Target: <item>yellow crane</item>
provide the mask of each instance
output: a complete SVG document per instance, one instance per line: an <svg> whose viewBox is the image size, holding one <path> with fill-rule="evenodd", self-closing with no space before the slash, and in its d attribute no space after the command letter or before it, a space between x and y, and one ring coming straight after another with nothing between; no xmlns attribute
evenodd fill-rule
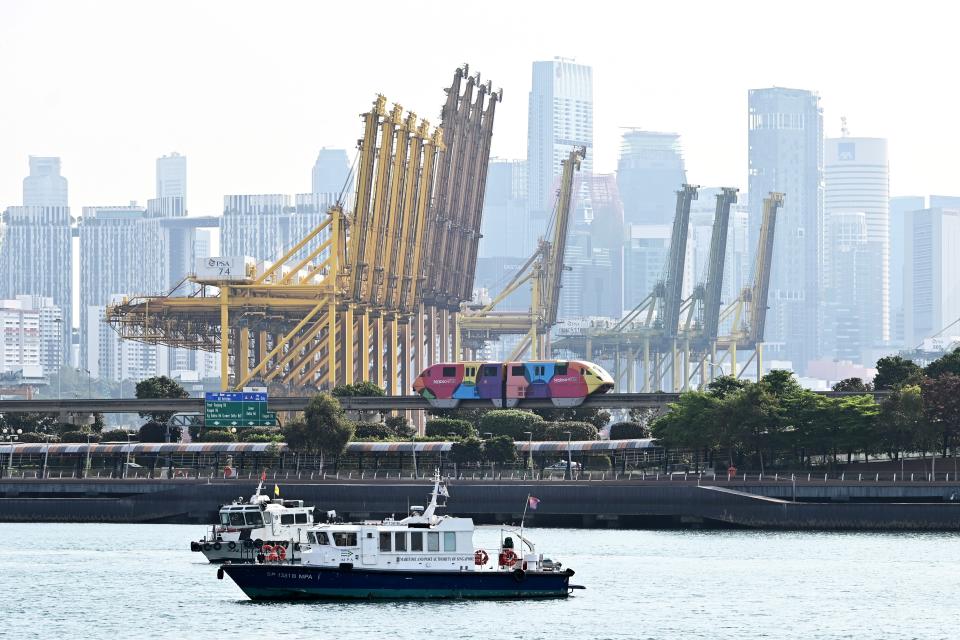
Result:
<svg viewBox="0 0 960 640"><path fill-rule="evenodd" d="M472 281L474 265L463 261L462 254L475 255L479 236L480 214L495 108L502 96L464 66L455 71L438 129L396 104L387 112L385 98L379 95L363 117L364 134L359 143L355 211L345 212L341 203L330 208L327 218L273 264L249 265L222 277L188 278L199 286L193 296L135 296L107 309L107 320L124 338L174 347L196 348L221 352L221 388L240 388L257 379L291 393L370 379L391 393L408 393L416 372L451 350L450 313L464 299L466 284ZM306 257L298 258L298 251L316 244Z"/></svg>
<svg viewBox="0 0 960 640"><path fill-rule="evenodd" d="M509 360L519 359L529 349L531 359L550 357L549 332L556 323L563 272L566 268L563 264L572 205L575 172L579 170L586 153L586 147L575 147L562 163L562 171L556 209L550 239L540 238L536 249L501 292L486 305L475 309L463 308L457 320L454 353L457 359L465 359L464 348L474 350L482 346L485 341L497 339L505 335L519 335L523 337L510 355ZM526 312L501 312L496 309L507 297L529 281L531 288L530 309Z"/></svg>

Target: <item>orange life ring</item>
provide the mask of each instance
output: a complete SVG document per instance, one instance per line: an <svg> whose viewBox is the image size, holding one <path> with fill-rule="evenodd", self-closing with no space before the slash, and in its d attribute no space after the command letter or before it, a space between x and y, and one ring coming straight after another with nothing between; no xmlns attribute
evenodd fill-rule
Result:
<svg viewBox="0 0 960 640"><path fill-rule="evenodd" d="M480 566L486 565L489 560L489 556L487 552L483 549L478 549L475 553L475 565Z"/></svg>
<svg viewBox="0 0 960 640"><path fill-rule="evenodd" d="M511 567L518 561L518 557L516 553L511 549L503 549L499 555L499 562L500 566L504 566Z"/></svg>
<svg viewBox="0 0 960 640"><path fill-rule="evenodd" d="M286 557L286 547L279 545L275 549L275 553L278 557L278 561L283 561Z"/></svg>

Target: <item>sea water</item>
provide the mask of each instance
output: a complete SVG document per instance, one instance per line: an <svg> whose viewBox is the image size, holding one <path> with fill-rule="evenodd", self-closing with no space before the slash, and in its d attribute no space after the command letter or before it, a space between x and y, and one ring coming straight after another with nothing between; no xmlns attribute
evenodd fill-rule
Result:
<svg viewBox="0 0 960 640"><path fill-rule="evenodd" d="M252 603L229 579L216 580L216 567L189 550L189 541L203 535L202 525L0 524L0 638L219 638L269 640L284 638L389 639L493 639L692 638L696 639L761 638L960 638L960 536L952 534L809 533L742 531L666 531L527 529L539 551L577 571L571 582L587 586L569 598L543 601L399 601ZM493 555L500 529L479 527L474 541Z"/></svg>

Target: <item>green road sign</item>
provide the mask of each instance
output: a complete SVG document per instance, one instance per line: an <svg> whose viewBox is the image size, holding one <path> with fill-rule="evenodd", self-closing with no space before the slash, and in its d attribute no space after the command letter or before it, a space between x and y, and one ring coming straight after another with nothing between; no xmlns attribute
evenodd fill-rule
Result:
<svg viewBox="0 0 960 640"><path fill-rule="evenodd" d="M276 413L267 410L267 393L231 392L212 392L205 395L205 426L210 427L271 427L277 425Z"/></svg>

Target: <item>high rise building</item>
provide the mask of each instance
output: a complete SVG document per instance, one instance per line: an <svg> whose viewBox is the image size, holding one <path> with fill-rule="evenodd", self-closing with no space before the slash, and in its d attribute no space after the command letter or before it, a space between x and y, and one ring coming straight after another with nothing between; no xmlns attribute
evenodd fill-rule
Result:
<svg viewBox="0 0 960 640"><path fill-rule="evenodd" d="M489 163L483 205L481 235L477 256L481 258L506 257L527 257L536 249L536 229L530 227L527 208L526 185L526 161L492 158Z"/></svg>
<svg viewBox="0 0 960 640"><path fill-rule="evenodd" d="M163 288L161 271L155 268L158 252L153 239L144 234L145 209L132 203L128 206L84 207L79 227L80 245L80 325L81 331L80 360L83 367L92 371L96 364L91 358L88 342L94 337L91 328L103 323L103 316L88 321L90 309L105 306L118 294L127 295L160 293Z"/></svg>
<svg viewBox="0 0 960 640"><path fill-rule="evenodd" d="M0 244L0 299L13 299L21 295L41 296L52 298L53 304L61 310L63 318L69 323L72 316L72 263L71 220L69 207L63 206L36 206L8 207L3 216L3 238ZM70 354L70 334L69 325L61 332L60 362L67 362Z"/></svg>
<svg viewBox="0 0 960 640"><path fill-rule="evenodd" d="M88 307L85 314L89 326L84 327L86 359L85 369L89 371L92 377L119 382L125 380L139 381L162 373L166 374L177 367L163 366L160 360L169 352L183 351L178 349L169 349L156 345L127 340L121 340L118 334L107 324L99 320L105 316L106 305ZM119 301L120 296L114 296L108 302L112 304Z"/></svg>
<svg viewBox="0 0 960 640"><path fill-rule="evenodd" d="M69 330L69 320L64 318L62 310L54 304L53 299L49 297L28 295L19 295L15 301L26 311L35 312L39 320L40 354L40 364L45 375L56 373L65 362L62 357L62 347L64 340L64 334Z"/></svg>
<svg viewBox="0 0 960 640"><path fill-rule="evenodd" d="M865 226L865 255L861 257L864 280L856 283L870 293L859 324L857 343L866 348L888 343L890 339L890 297L889 256L890 252L889 187L889 170L886 139L842 137L825 140L824 181L824 204L822 276L823 300L848 305L852 297L863 296L861 292L851 290L852 282L832 272L843 267L836 264L832 248L848 253L852 250L846 241L837 244L834 232L851 229L849 217L843 216L844 221L835 229L831 221L834 216L857 212L862 213ZM822 323L823 327L844 321L826 311ZM850 341L845 341L845 349L850 350ZM856 362L862 362L860 356L850 359ZM829 345L825 345L824 353L829 353Z"/></svg>
<svg viewBox="0 0 960 640"><path fill-rule="evenodd" d="M623 202L626 223L643 225L660 224L672 224L676 208L676 193L686 181L685 165L678 134L631 129L623 134L617 172L617 182Z"/></svg>
<svg viewBox="0 0 960 640"><path fill-rule="evenodd" d="M59 157L47 157L29 156L29 163L30 175L23 180L23 206L53 207L68 207L68 188L67 179L60 175L61 162Z"/></svg>
<svg viewBox="0 0 960 640"><path fill-rule="evenodd" d="M834 210L827 219L823 254L830 256L829 269L825 269L822 284L822 313L823 323L821 338L823 354L835 361L868 362L869 347L878 344L878 301L881 291L881 254L877 243L870 241L870 227L868 214L861 211L846 211Z"/></svg>
<svg viewBox="0 0 960 640"><path fill-rule="evenodd" d="M160 199L173 197L180 198L185 204L187 195L186 157L174 152L170 155L156 159L156 198Z"/></svg>
<svg viewBox="0 0 960 640"><path fill-rule="evenodd" d="M777 216L765 335L765 351L769 359L789 360L797 372L803 373L808 362L819 356L819 290L822 218L823 127L818 95L809 91L783 88L749 90L748 140L751 247L756 247L762 216L763 200L769 192L785 193L784 204Z"/></svg>
<svg viewBox="0 0 960 640"><path fill-rule="evenodd" d="M926 198L922 196L891 197L889 205L890 220L889 231L890 235L889 240L890 251L889 255L891 340L892 344L901 347L905 347L904 284L904 255L907 239L906 218L908 212L926 209Z"/></svg>
<svg viewBox="0 0 960 640"><path fill-rule="evenodd" d="M903 279L906 347L910 348L937 334L949 324L960 318L960 289L957 285L957 275L960 271L960 253L957 249L960 244L960 208L932 207L910 212L905 215L906 241L904 245L904 275Z"/></svg>
<svg viewBox="0 0 960 640"><path fill-rule="evenodd" d="M631 224L627 226L627 237L624 249L624 273L623 306L624 310L631 310L641 303L653 290L658 281L664 277L664 269L667 261L672 225L639 225Z"/></svg>
<svg viewBox="0 0 960 640"><path fill-rule="evenodd" d="M40 319L38 311L25 309L20 300L0 300L0 329L2 336L0 343L0 374L23 370L25 377L43 375L41 368L41 350Z"/></svg>
<svg viewBox="0 0 960 640"><path fill-rule="evenodd" d="M289 214L292 210L290 196L281 194L257 194L253 195L224 195L224 212L220 222L221 256L249 256L261 260L274 260L282 256L287 243L287 225Z"/></svg>
<svg viewBox="0 0 960 640"><path fill-rule="evenodd" d="M322 148L312 169L312 193L329 193L338 194L353 191L352 185L348 184L348 178L350 174L350 167L346 150L342 149L332 149Z"/></svg>
<svg viewBox="0 0 960 640"><path fill-rule="evenodd" d="M580 167L583 173L593 172L593 88L591 67L577 63L573 60L558 57L553 60L533 62L532 87L529 97L527 163L528 175L528 201L534 240L541 235L556 201L556 191L562 170L560 166L574 146L586 146L586 155Z"/></svg>

